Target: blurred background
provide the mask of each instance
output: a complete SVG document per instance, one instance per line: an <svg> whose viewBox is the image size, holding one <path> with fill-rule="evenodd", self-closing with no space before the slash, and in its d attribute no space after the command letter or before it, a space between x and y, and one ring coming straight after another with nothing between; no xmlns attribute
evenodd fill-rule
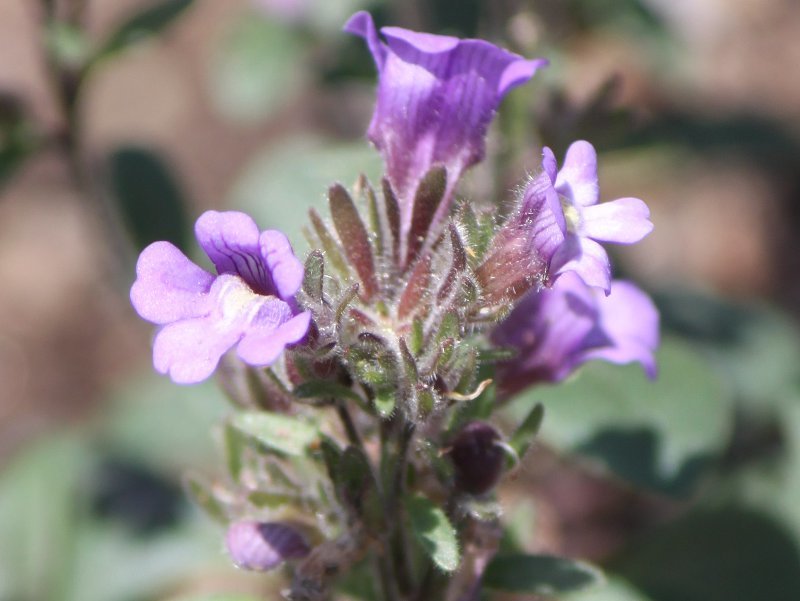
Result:
<svg viewBox="0 0 800 601"><path fill-rule="evenodd" d="M544 143L561 156L571 141L586 137L600 152L601 199L636 195L650 204L656 229L641 245L614 254L618 275L635 279L653 294L663 314L661 378L650 385L636 367L590 365L567 385L525 393L507 412L509 423L540 399L547 409L541 443L499 493L511 525L505 546L588 559L608 569L610 587L568 597L579 601L795 601L800 598L800 172L800 4L790 0L93 0L1 0L0 5L0 576L0 601L135 601L193 599L219 592L274 595L278 580L240 573L229 566L221 542L222 529L187 501L180 479L189 470L220 473L213 431L227 407L214 382L185 389L151 373L151 326L136 318L127 300L138 252L152 240L169 239L201 261L190 229L204 209L236 208L252 213L261 227L283 228L301 255L309 249L300 232L309 206L322 207L327 185L337 180L349 185L360 171L378 179L381 159L363 139L373 105L375 70L363 43L339 31L351 13L368 8L379 23L489 40L528 57L547 56L552 65L508 96L491 131L487 161L467 176L461 193L477 202L506 206L525 173L535 169Z"/></svg>

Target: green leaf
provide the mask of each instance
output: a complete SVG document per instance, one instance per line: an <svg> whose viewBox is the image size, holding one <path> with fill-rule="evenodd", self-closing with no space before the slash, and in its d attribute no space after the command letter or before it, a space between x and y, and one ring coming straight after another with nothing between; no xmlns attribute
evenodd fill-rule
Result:
<svg viewBox="0 0 800 601"><path fill-rule="evenodd" d="M604 586L600 586L569 594L561 598L561 601L653 601L643 593L621 579L609 575L608 580Z"/></svg>
<svg viewBox="0 0 800 601"><path fill-rule="evenodd" d="M260 601L260 598L248 595L238 594L226 594L222 593L220 594L215 594L195 596L181 597L174 599L174 601Z"/></svg>
<svg viewBox="0 0 800 601"><path fill-rule="evenodd" d="M193 4L193 0L163 0L143 10L125 22L109 37L96 54L94 60L100 60L122 50L135 43L158 34L167 27L188 8Z"/></svg>
<svg viewBox="0 0 800 601"><path fill-rule="evenodd" d="M252 122L266 117L286 103L301 90L310 70L304 67L305 54L303 41L296 31L282 23L264 18L256 14L246 14L235 23L225 36L214 57L211 74L211 91L213 100L224 116L243 122Z"/></svg>
<svg viewBox="0 0 800 601"><path fill-rule="evenodd" d="M695 511L658 529L614 562L615 570L654 599L665 601L701 600L706 601L751 601L755 599L774 601L795 601L800 598L800 545L781 523L764 514L743 507L727 506Z"/></svg>
<svg viewBox="0 0 800 601"><path fill-rule="evenodd" d="M157 469L180 473L191 467L204 470L219 467L218 456L210 432L226 415L226 400L216 385L211 381L195 386L187 387L174 385L169 379L156 375L149 369L144 372L134 374L126 384L111 398L102 421L102 441L126 457Z"/></svg>
<svg viewBox="0 0 800 601"><path fill-rule="evenodd" d="M168 167L158 155L148 149L133 147L125 147L116 150L110 157L109 162L112 190L119 207L120 212L136 246L140 250L155 241L164 240L171 242L183 250L187 249L191 229L187 212L187 203L178 183L172 175Z"/></svg>
<svg viewBox="0 0 800 601"><path fill-rule="evenodd" d="M521 421L535 402L542 401L549 416L542 426L541 437L561 449L580 452L601 460L608 468L635 484L682 497L692 491L710 460L722 454L731 433L730 397L707 363L684 343L667 337L658 353L659 375L655 382L648 380L637 365L618 366L599 362L587 363L573 379L551 387L536 387L512 403L510 414L516 421Z"/></svg>
<svg viewBox="0 0 800 601"><path fill-rule="evenodd" d="M0 599L60 599L71 581L76 547L76 495L88 470L89 452L77 437L48 435L45 439L31 446L16 459L4 467L0 481Z"/></svg>
<svg viewBox="0 0 800 601"><path fill-rule="evenodd" d="M443 510L424 496L419 495L407 498L407 510L413 532L425 551L439 568L446 572L451 572L457 569L460 563L460 555L457 534Z"/></svg>
<svg viewBox="0 0 800 601"><path fill-rule="evenodd" d="M533 408L514 433L509 441L509 445L513 448L519 458L522 459L532 443L533 439L539 431L544 415L544 409L541 403L537 403Z"/></svg>
<svg viewBox="0 0 800 601"><path fill-rule="evenodd" d="M496 556L487 567L483 581L486 588L505 592L544 595L556 595L579 590L602 583L604 575L596 568L584 563L558 557L546 555L508 554Z"/></svg>
<svg viewBox="0 0 800 601"><path fill-rule="evenodd" d="M231 420L231 424L242 432L255 439L269 449L291 456L305 456L306 449L319 438L319 432L315 426L297 418L284 415L259 412L246 412L235 415Z"/></svg>

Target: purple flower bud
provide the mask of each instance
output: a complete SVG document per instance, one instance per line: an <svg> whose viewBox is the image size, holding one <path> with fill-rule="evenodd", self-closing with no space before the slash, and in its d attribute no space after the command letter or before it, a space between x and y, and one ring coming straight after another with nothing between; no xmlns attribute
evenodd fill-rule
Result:
<svg viewBox="0 0 800 601"><path fill-rule="evenodd" d="M240 521L232 524L229 528L226 537L226 545L230 556L237 567L248 570L265 571L270 570L291 559L297 559L307 556L310 552L310 547L301 533L293 527L283 523L273 522Z"/></svg>
<svg viewBox="0 0 800 601"><path fill-rule="evenodd" d="M494 487L502 474L505 458L505 453L499 445L501 437L497 430L490 424L480 421L473 421L464 426L452 442L448 454L454 468L457 488L465 492L475 495L486 493Z"/></svg>
<svg viewBox="0 0 800 601"><path fill-rule="evenodd" d="M131 289L131 303L142 318L162 326L154 341L154 365L159 372L169 375L176 383L194 383L204 380L213 373L222 355L235 345L240 359L253 366L268 366L278 358L286 346L301 341L307 334L311 313L298 311L294 299L303 279L303 266L295 256L285 235L275 230L260 232L254 221L245 213L207 211L196 221L195 231L198 241L215 266L218 274L214 276L191 262L178 248L167 242L155 242L143 250L137 264L137 278Z"/></svg>

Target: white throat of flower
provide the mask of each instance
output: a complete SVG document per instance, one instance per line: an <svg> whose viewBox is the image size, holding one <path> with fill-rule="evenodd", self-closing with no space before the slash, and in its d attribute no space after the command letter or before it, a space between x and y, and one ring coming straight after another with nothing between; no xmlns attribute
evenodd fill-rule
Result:
<svg viewBox="0 0 800 601"><path fill-rule="evenodd" d="M582 225L582 214L578 206L575 205L570 199L559 193L559 198L565 219L568 232L575 234L578 234Z"/></svg>
<svg viewBox="0 0 800 601"><path fill-rule="evenodd" d="M217 306L220 313L220 319L217 324L223 328L229 327L236 322L242 321L251 322L266 303L275 297L258 294L239 276L230 274L219 276L225 279L218 293L218 302Z"/></svg>

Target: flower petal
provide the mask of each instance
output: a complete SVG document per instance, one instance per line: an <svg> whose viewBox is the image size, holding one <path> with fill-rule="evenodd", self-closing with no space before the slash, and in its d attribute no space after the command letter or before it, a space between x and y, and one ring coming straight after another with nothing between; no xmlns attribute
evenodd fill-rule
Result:
<svg viewBox="0 0 800 601"><path fill-rule="evenodd" d="M604 248L593 240L569 234L564 242L555 253L551 266L551 273L558 275L571 271L576 272L587 285L600 288L608 294L610 290L611 274L610 261Z"/></svg>
<svg viewBox="0 0 800 601"><path fill-rule="evenodd" d="M635 198L624 198L584 208L582 214L583 219L581 227L581 233L596 240L627 244L636 243L649 234L653 229L653 225L649 218L650 212L647 206L642 200Z"/></svg>
<svg viewBox="0 0 800 601"><path fill-rule="evenodd" d="M260 252L267 266L272 282L272 286L279 297L284 300L289 300L301 287L304 275L304 266L295 255L288 239L282 232L275 230L268 230L261 233L260 238Z"/></svg>
<svg viewBox="0 0 800 601"><path fill-rule="evenodd" d="M610 295L596 294L600 317L600 326L610 340L610 344L586 352L586 359L599 359L620 364L639 361L648 377L655 378L657 371L654 352L659 343L659 313L650 297L629 281L616 281L612 282Z"/></svg>
<svg viewBox="0 0 800 601"><path fill-rule="evenodd" d="M214 277L193 263L176 247L170 243L161 241L153 243L143 250L137 262L137 278L131 289L130 296L133 307L142 318L157 324L165 324L181 319L201 316L208 311L206 295L212 284Z"/></svg>
<svg viewBox="0 0 800 601"><path fill-rule="evenodd" d="M217 330L214 317L209 316L180 321L167 325L159 331L155 339L153 353L154 366L157 371L170 377L175 383L188 384L200 382L208 378L214 372L221 356L235 344L241 336L241 329Z"/></svg>
<svg viewBox="0 0 800 601"><path fill-rule="evenodd" d="M251 365L258 366L264 366L272 364L280 355L287 345L296 343L303 339L308 330L311 316L310 312L304 312L290 318L290 313L277 323L264 322L255 327L248 329L237 348L237 354L242 360Z"/></svg>
<svg viewBox="0 0 800 601"><path fill-rule="evenodd" d="M571 144L567 151L563 165L559 172L555 182L555 186L558 192L565 196L578 206L587 207L597 203L599 196L599 188L597 172L597 156L594 147L588 142L581 140Z"/></svg>
<svg viewBox="0 0 800 601"><path fill-rule="evenodd" d="M501 365L498 375L503 388L507 391L516 391L536 382L557 382L567 377L582 360L582 355L586 348L586 339L596 326L598 319L596 301L590 288L574 273L566 273L556 281L551 289L543 289L524 298L504 321L493 332L492 339L495 344L516 348L520 353L517 357Z"/></svg>
<svg viewBox="0 0 800 601"><path fill-rule="evenodd" d="M462 40L390 27L381 29L388 43L380 43L370 15L358 12L348 23L344 29L366 39L379 70L379 80L376 107L367 135L383 155L387 174L400 201L403 231L407 232L416 188L424 175L436 164L445 165L448 177L447 201L442 204L433 222L438 224L449 205L449 197L463 170L482 159L484 152L484 140L489 123L503 96L513 87L529 79L546 61L528 60L481 40Z"/></svg>
<svg viewBox="0 0 800 601"><path fill-rule="evenodd" d="M179 321L165 326L156 336L153 353L155 367L160 373L168 374L176 383L192 383L204 380L213 373L222 355L240 341L251 329L257 331L266 328L272 331L291 318L291 310L287 304L273 296L262 296L253 291L239 275L224 274L217 277L208 294L210 311L207 316Z"/></svg>
<svg viewBox="0 0 800 601"><path fill-rule="evenodd" d="M346 32L364 38L376 64L379 74L382 70L386 59L387 50L378 37L378 33L371 16L367 11L359 11L350 18L342 29Z"/></svg>
<svg viewBox="0 0 800 601"><path fill-rule="evenodd" d="M272 282L263 262L259 241L260 237L259 229L251 217L243 213L234 211L221 212L207 211L198 218L195 227L195 232L198 242L214 264L219 274L236 274L242 277L255 291L266 295L275 293Z"/></svg>
<svg viewBox="0 0 800 601"><path fill-rule="evenodd" d="M547 174L542 173L530 181L525 190L520 215L520 226L526 228L533 246L541 257L548 263L552 260L557 250L565 242L566 228L565 217L558 197Z"/></svg>

